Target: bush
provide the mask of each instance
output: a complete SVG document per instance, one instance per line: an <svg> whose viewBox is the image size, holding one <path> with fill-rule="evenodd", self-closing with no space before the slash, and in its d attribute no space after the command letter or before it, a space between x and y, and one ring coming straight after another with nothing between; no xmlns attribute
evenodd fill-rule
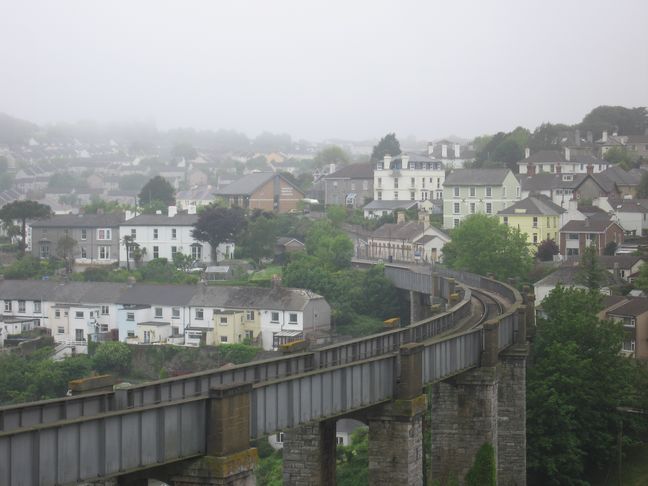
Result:
<svg viewBox="0 0 648 486"><path fill-rule="evenodd" d="M539 244L536 255L537 259L541 261L553 261L553 255L559 254L559 249L555 241L551 239L546 239Z"/></svg>
<svg viewBox="0 0 648 486"><path fill-rule="evenodd" d="M94 367L98 372L105 373L111 373L124 374L129 371L131 363L131 351L128 345L123 342L107 342L100 344L93 357Z"/></svg>
<svg viewBox="0 0 648 486"><path fill-rule="evenodd" d="M241 364L249 362L255 357L259 350L258 348L244 344L222 344L218 346L221 362L230 362L236 364Z"/></svg>

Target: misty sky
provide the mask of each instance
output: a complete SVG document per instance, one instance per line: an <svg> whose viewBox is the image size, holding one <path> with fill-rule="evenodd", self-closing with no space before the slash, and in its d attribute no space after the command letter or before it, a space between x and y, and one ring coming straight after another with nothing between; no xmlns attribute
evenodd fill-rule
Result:
<svg viewBox="0 0 648 486"><path fill-rule="evenodd" d="M0 111L40 123L86 119L101 121L154 120L158 127L232 128L253 136L265 130L318 140L333 137L357 139L378 137L389 131L430 139L451 134L470 136L522 126L533 128L543 121L575 123L596 105L648 106L648 0L598 0L352 1L241 1L0 0Z"/></svg>

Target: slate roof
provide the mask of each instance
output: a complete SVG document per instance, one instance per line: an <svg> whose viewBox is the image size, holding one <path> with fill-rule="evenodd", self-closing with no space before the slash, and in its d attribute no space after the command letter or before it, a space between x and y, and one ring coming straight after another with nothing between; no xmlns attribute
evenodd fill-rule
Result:
<svg viewBox="0 0 648 486"><path fill-rule="evenodd" d="M125 283L98 282L69 282L65 283L52 281L36 280L1 280L0 285L0 299L23 300L47 300L59 303L112 303L117 301L122 292L128 288Z"/></svg>
<svg viewBox="0 0 648 486"><path fill-rule="evenodd" d="M310 301L316 299L324 299L322 296L307 290L282 287L263 288L257 287L200 286L197 291L190 300L189 305L196 307L224 307L279 310L303 310Z"/></svg>
<svg viewBox="0 0 648 486"><path fill-rule="evenodd" d="M622 168L618 166L610 166L604 171L600 173L608 178L612 181L619 185L630 186L638 186L640 179L640 174L638 177L636 173L626 171Z"/></svg>
<svg viewBox="0 0 648 486"><path fill-rule="evenodd" d="M170 217L166 214L143 214L132 218L123 222L122 226L192 226L198 221L198 215L194 214L189 214L183 211L184 212L178 212L175 216Z"/></svg>
<svg viewBox="0 0 648 486"><path fill-rule="evenodd" d="M228 185L218 190L215 194L222 195L252 195L255 191L275 177L279 177L292 186L299 192L303 194L303 191L279 174L275 174L274 172L257 172L242 177Z"/></svg>
<svg viewBox="0 0 648 486"><path fill-rule="evenodd" d="M560 230L560 232L583 233L604 233L608 227L616 223L610 220L588 219L586 220L572 220L566 223Z"/></svg>
<svg viewBox="0 0 648 486"><path fill-rule="evenodd" d="M209 186L201 186L195 188L183 191L178 191L176 194L176 199L181 200L185 199L190 200L206 200L213 199L216 194L216 188Z"/></svg>
<svg viewBox="0 0 648 486"><path fill-rule="evenodd" d="M501 185L510 171L509 169L457 169L447 175L444 182L444 186L469 186L473 185L484 186L492 186Z"/></svg>
<svg viewBox="0 0 648 486"><path fill-rule="evenodd" d="M498 212L498 214L503 215L520 216L524 215L555 216L559 215L565 212L565 210L551 201L551 199L544 195L532 195L515 203L507 208Z"/></svg>
<svg viewBox="0 0 648 486"><path fill-rule="evenodd" d="M608 202L615 212L632 213L644 213L648 212L648 199L608 199Z"/></svg>
<svg viewBox="0 0 648 486"><path fill-rule="evenodd" d="M532 163L536 164L547 163L567 162L564 156L563 151L555 150L541 150L532 154L527 158L520 160L517 164L528 163Z"/></svg>
<svg viewBox="0 0 648 486"><path fill-rule="evenodd" d="M143 304L173 306L175 305L180 306L187 305L197 290L197 285L163 285L136 283L128 288L115 302L118 304Z"/></svg>
<svg viewBox="0 0 648 486"><path fill-rule="evenodd" d="M648 311L648 298L642 297L630 298L626 303L619 306L608 312L608 315L623 316L631 316L635 317L640 315Z"/></svg>
<svg viewBox="0 0 648 486"><path fill-rule="evenodd" d="M373 180L373 164L369 163L362 164L353 164L346 166L335 172L324 177L324 179L369 179Z"/></svg>
<svg viewBox="0 0 648 486"><path fill-rule="evenodd" d="M603 297L602 305L603 303L603 309L608 309L626 300L626 297L619 295L607 295Z"/></svg>
<svg viewBox="0 0 648 486"><path fill-rule="evenodd" d="M118 227L124 220L124 213L109 213L105 214L87 214L65 215L56 215L48 219L35 221L30 224L34 228L38 227L53 228L69 228L76 227L83 228Z"/></svg>
<svg viewBox="0 0 648 486"><path fill-rule="evenodd" d="M638 134L640 135L628 135L627 138L627 144L648 144L648 134L643 134L645 135Z"/></svg>
<svg viewBox="0 0 648 486"><path fill-rule="evenodd" d="M618 255L610 256L606 255L604 256L600 256L599 259L602 265L607 269L613 269L615 264L618 263L620 269L629 269L637 263L645 260L641 257L636 255Z"/></svg>
<svg viewBox="0 0 648 486"><path fill-rule="evenodd" d="M406 200L374 200L367 204L363 209L366 210L390 210L409 209L417 207L418 203L416 201Z"/></svg>

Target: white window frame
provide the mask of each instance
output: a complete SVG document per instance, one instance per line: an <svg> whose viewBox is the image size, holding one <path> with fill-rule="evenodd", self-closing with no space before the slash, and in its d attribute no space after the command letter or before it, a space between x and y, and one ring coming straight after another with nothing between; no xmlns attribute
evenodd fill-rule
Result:
<svg viewBox="0 0 648 486"><path fill-rule="evenodd" d="M453 190L453 196L456 197L460 197L460 188L458 187L454 187Z"/></svg>
<svg viewBox="0 0 648 486"><path fill-rule="evenodd" d="M492 187L490 186L486 186L485 189L485 197L487 198L491 198L492 196Z"/></svg>
<svg viewBox="0 0 648 486"><path fill-rule="evenodd" d="M202 308L196 308L195 311L195 319L198 320L204 320L204 309Z"/></svg>
<svg viewBox="0 0 648 486"><path fill-rule="evenodd" d="M98 228L97 231L97 240L100 241L108 241L112 240L112 232L111 228Z"/></svg>
<svg viewBox="0 0 648 486"><path fill-rule="evenodd" d="M271 311L271 323L279 323L280 313L276 311ZM276 320L275 318L276 315Z"/></svg>
<svg viewBox="0 0 648 486"><path fill-rule="evenodd" d="M98 259L103 260L109 260L110 258L110 249L111 247L107 245L102 245L98 247L99 254L98 255Z"/></svg>
<svg viewBox="0 0 648 486"><path fill-rule="evenodd" d="M157 319L162 319L163 317L163 308L161 307L155 307L154 310L154 318Z"/></svg>

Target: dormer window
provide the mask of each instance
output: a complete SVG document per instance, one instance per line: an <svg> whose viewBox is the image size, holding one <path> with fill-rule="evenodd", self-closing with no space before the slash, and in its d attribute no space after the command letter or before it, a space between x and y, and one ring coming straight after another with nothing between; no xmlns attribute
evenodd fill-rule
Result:
<svg viewBox="0 0 648 486"><path fill-rule="evenodd" d="M573 175L571 174L563 174L562 179L562 181L568 182L573 181Z"/></svg>

